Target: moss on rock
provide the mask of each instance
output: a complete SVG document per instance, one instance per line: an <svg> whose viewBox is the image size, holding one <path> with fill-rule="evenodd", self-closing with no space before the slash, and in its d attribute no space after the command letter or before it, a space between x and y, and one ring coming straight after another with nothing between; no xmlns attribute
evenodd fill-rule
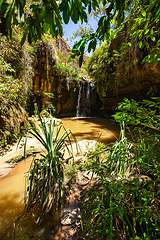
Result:
<svg viewBox="0 0 160 240"><path fill-rule="evenodd" d="M20 135L22 131L23 130L27 128L28 124L28 118L26 112L20 105L20 104L13 102L8 102L6 106L4 102L0 102L0 147L2 147L6 145L8 143L15 141Z"/></svg>

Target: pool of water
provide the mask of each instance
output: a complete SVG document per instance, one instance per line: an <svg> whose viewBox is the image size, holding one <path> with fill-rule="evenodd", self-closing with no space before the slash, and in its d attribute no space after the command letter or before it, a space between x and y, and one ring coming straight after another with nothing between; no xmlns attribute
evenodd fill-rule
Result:
<svg viewBox="0 0 160 240"><path fill-rule="evenodd" d="M110 142L115 141L115 137L114 136L118 137L119 135L119 127L117 124L117 123L110 121L104 118L91 118L87 117L89 118L66 118L62 119L62 123L64 124L65 128L71 129L71 130L74 134L78 142L79 141L86 139L93 140L98 140L99 136L100 134L101 136L99 140L104 143L106 144Z"/></svg>
<svg viewBox="0 0 160 240"><path fill-rule="evenodd" d="M24 174L28 171L30 164L32 160L32 155L25 160L21 161L10 173L10 174L0 179L0 239L3 240L13 239L20 240L34 239L38 240L49 239L54 239L54 236L57 231L59 227L60 221L60 217L58 212L53 217L49 214L45 216L42 222L38 225L36 224L36 220L38 216L39 210L35 208L28 217L22 219L18 225L13 222L20 216L23 211L24 207L24 201L25 181ZM62 122L66 129L71 129L75 136L78 141L89 139L90 140L97 140L101 133L100 141L104 143L108 143L115 140L114 134L118 137L119 133L119 129L118 125L105 119L101 118L63 118Z"/></svg>

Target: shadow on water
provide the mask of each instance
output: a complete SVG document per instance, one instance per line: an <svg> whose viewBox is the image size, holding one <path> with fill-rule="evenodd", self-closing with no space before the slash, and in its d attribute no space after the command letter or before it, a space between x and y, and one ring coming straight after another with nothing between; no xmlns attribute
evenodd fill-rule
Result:
<svg viewBox="0 0 160 240"><path fill-rule="evenodd" d="M38 208L33 209L31 213L24 217L14 225L15 220L20 217L24 209L23 197L24 187L25 186L24 179L24 172L28 171L30 163L31 163L32 157L28 157L25 161L20 162L11 172L8 176L4 177L0 182L0 240L27 240L31 239L36 240L40 240L55 239L55 235L60 227L60 213L55 213L54 216L50 214L46 214L38 226L36 222L39 215L39 212ZM119 126L115 123L103 118L66 118L61 120L62 121L66 129L71 129L75 136L78 141L87 140L97 140L100 133L103 131L100 141L104 143L109 143L115 141L113 134L117 137L119 136ZM58 239L63 239L59 237ZM104 130L106 129L110 131Z"/></svg>
<svg viewBox="0 0 160 240"><path fill-rule="evenodd" d="M54 216L49 213L45 215L39 224L36 223L37 219L39 215L40 211L37 207L30 212L26 217L22 214L24 210L24 204L22 203L18 203L17 200L17 194L10 194L8 195L4 195L0 197L0 206L1 204L0 213L0 240L10 240L14 239L19 240L30 240L28 239L41 240L54 239L54 237L58 230L60 226L60 213L54 213Z"/></svg>
<svg viewBox="0 0 160 240"><path fill-rule="evenodd" d="M100 134L101 134L101 136L99 140L105 144L115 141L117 139L113 136L119 137L119 124L116 123L104 118L95 118L86 117L82 117L78 118L68 118L62 119L62 121L65 127L71 129L71 130L74 134L78 142L79 141L86 139L91 140L97 140Z"/></svg>

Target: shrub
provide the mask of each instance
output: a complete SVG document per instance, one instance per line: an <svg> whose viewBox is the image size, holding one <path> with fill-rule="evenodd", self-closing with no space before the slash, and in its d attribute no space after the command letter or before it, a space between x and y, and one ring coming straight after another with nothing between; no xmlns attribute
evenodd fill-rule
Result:
<svg viewBox="0 0 160 240"><path fill-rule="evenodd" d="M42 119L38 110L37 105L35 105L35 109L39 118L41 125L41 132L37 131L35 127L32 127L27 130L27 133L24 148L24 156L26 147L28 134L30 134L33 136L41 143L45 150L44 152L40 154L40 157L34 157L34 158L27 175L28 183L26 194L26 212L30 211L31 208L35 206L35 204L40 204L41 212L37 220L39 222L44 213L51 211L52 213L56 210L60 210L63 205L64 171L64 162L68 162L70 158L73 159L73 154L68 145L71 145L71 138L72 136L76 143L76 139L70 130L66 130L63 125L57 126L52 117L51 117L49 123L44 117L44 120ZM67 151L68 155L67 159L64 158L65 151ZM61 129L65 132L60 136Z"/></svg>
<svg viewBox="0 0 160 240"><path fill-rule="evenodd" d="M121 138L109 149L107 149L108 156L100 162L102 164L97 165L96 172L98 176L101 180L94 188L89 190L84 199L84 205L82 213L82 226L87 239L153 239L160 239L159 199L160 193L159 182L160 184L160 170L159 166L160 152L160 134L156 131L160 131L160 120L159 116L160 106L160 98L154 98L150 101L144 100L140 103L126 99L121 103L119 104L118 111L114 116L117 121L124 122L126 127L131 134L132 141L128 141L124 134L121 134ZM90 167L90 171L94 171L93 164ZM124 128L121 128L121 133L124 133Z"/></svg>

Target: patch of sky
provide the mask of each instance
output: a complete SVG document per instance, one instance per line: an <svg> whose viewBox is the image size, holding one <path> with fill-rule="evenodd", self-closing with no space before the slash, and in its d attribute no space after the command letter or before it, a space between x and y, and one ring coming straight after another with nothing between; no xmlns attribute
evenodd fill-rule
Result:
<svg viewBox="0 0 160 240"><path fill-rule="evenodd" d="M78 23L76 24L74 23L70 20L68 24L63 24L64 35L63 38L67 41L68 45L72 48L75 43L75 42L80 40L80 37L79 36L74 39L71 39L71 36L72 38L74 32L78 29L79 29L79 26L81 26L85 28L86 26L86 28L90 26L92 27L94 31L96 30L97 26L97 20L92 16L90 16L88 20L88 23L82 23L84 24ZM88 53L86 49L86 54L89 56L93 55L92 54L92 52Z"/></svg>

